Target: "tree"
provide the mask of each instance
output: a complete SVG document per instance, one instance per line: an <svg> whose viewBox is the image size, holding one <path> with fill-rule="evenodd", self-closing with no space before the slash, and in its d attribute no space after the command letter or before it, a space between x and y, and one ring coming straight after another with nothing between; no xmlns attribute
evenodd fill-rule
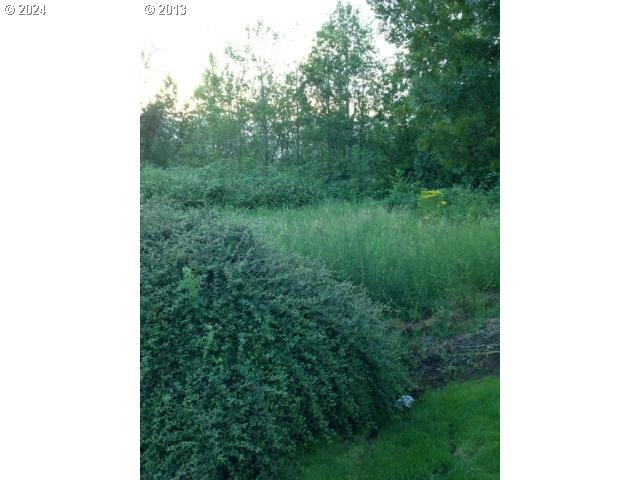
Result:
<svg viewBox="0 0 640 480"><path fill-rule="evenodd" d="M314 111L314 123L313 136L308 140L319 146L325 161L329 161L332 168L338 170L338 174L345 175L349 161L355 158L355 151L361 152L365 146L372 122L371 119L379 107L380 95L380 75L383 70L382 64L377 60L371 27L363 24L359 16L359 12L350 5L339 3L329 19L317 33L311 52L302 66L304 80L305 92Z"/></svg>
<svg viewBox="0 0 640 480"><path fill-rule="evenodd" d="M259 158L266 171L277 151L276 117L277 111L276 104L279 87L269 55L279 36L260 21L253 27L247 27L247 43L238 49L228 48L227 55L240 71L246 80L243 84L243 96L246 102L247 124L247 141L252 156Z"/></svg>
<svg viewBox="0 0 640 480"><path fill-rule="evenodd" d="M153 100L143 108L140 117L140 151L141 163L151 163L165 168L170 162L177 148L177 135L179 127L179 119L177 111L177 86L170 76L166 76L163 87Z"/></svg>
<svg viewBox="0 0 640 480"><path fill-rule="evenodd" d="M416 141L419 151L417 167L437 163L446 168L454 181L461 181L477 185L486 185L496 181L499 170L499 0L367 0L382 21L388 39L405 50L404 59L408 67L408 74L411 80L409 102L419 130Z"/></svg>

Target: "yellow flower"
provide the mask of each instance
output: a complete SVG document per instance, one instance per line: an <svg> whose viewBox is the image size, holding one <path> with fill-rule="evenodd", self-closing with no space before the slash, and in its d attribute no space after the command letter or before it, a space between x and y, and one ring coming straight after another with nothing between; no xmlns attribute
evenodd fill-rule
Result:
<svg viewBox="0 0 640 480"><path fill-rule="evenodd" d="M420 195L420 199L427 200L433 198L442 196L443 194L441 191L437 190L423 190Z"/></svg>

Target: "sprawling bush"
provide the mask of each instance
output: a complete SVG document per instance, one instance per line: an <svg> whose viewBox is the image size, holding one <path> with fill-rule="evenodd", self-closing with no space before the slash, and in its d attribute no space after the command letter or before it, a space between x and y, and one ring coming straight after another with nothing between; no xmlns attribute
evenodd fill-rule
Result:
<svg viewBox="0 0 640 480"><path fill-rule="evenodd" d="M392 404L405 378L400 362L401 348L397 338L385 325L377 307L350 284L335 282L324 270L301 259L274 252L257 240L247 227L210 213L175 210L148 202L142 205L141 222L141 467L143 479L250 479L273 478L279 463L297 445L322 437L347 433L367 425Z"/></svg>
<svg viewBox="0 0 640 480"><path fill-rule="evenodd" d="M322 183L312 176L304 176L294 171L283 172L273 169L266 173L258 169L244 170L227 166L223 164L206 166L198 168L178 167L163 169L145 167L141 172L141 194L143 201L160 198L179 207L188 207L230 206L250 208L259 207L296 207L313 203L326 198L327 194Z"/></svg>

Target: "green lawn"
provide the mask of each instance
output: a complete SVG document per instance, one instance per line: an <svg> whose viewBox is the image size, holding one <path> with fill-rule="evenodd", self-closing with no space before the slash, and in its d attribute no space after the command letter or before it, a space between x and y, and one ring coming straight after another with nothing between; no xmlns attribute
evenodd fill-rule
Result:
<svg viewBox="0 0 640 480"><path fill-rule="evenodd" d="M464 480L499 479L499 377L487 377L483 379L454 384L440 390L429 390L418 400L412 409L395 415L381 428L378 437L369 440L361 438L348 442L336 442L305 454L294 468L291 477L303 480L397 480L455 479Z"/></svg>

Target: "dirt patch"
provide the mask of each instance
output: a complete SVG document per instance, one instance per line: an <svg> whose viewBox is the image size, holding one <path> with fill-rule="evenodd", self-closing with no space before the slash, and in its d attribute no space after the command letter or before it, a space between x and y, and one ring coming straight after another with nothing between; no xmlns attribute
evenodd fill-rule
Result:
<svg viewBox="0 0 640 480"><path fill-rule="evenodd" d="M437 341L429 337L417 347L415 352L417 360L414 370L419 384L423 386L440 386L453 379L468 379L499 373L500 359L500 328L498 319L491 319L486 321L483 327L475 333L461 335L444 341Z"/></svg>

